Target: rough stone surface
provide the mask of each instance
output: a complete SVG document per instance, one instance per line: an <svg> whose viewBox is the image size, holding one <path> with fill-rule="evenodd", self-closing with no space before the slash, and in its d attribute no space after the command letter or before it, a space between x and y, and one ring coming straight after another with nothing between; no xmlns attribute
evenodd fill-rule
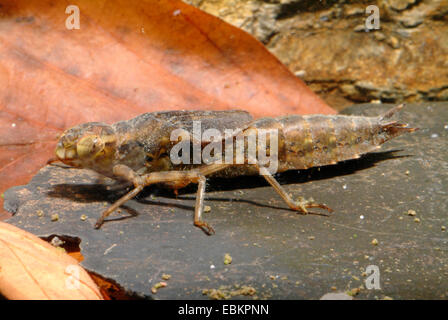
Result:
<svg viewBox="0 0 448 320"><path fill-rule="evenodd" d="M380 30L366 30L366 8L372 1L359 0L355 1L333 0L322 1L308 0L185 0L188 2L250 33L265 44L267 48L296 74L305 80L312 89L338 110L355 102L369 102L373 100L379 100L383 102L448 100L448 0L381 0L375 2L379 9L380 19Z"/></svg>
<svg viewBox="0 0 448 320"><path fill-rule="evenodd" d="M107 190L90 171L46 166L27 185L11 188L5 194L5 206L17 212L8 222L40 236L58 235L78 238L84 259L81 263L87 269L115 281L130 293L149 298L161 299L226 297L272 299L318 299L329 293L343 292L358 299L448 299L448 232L448 196L448 103L408 105L400 114L403 121L421 128L417 132L396 138L383 146L382 151L336 165L279 175L278 179L291 194L324 202L336 211L329 217L297 214L289 210L276 193L259 177L209 181L205 203L211 210L204 217L216 230L215 236L208 236L192 225L195 187L186 191L177 198L156 188L149 189L136 200L128 201L120 213L114 213L99 231L93 229L94 223L106 206L121 195ZM391 105L365 105L348 109L345 113L379 115ZM366 289L367 267L373 265L379 268L380 289ZM167 283L154 294L151 289L162 281ZM58 221L51 221L51 215L58 213ZM228 255L232 260L230 264L224 264ZM327 295L324 297L335 299L341 296Z"/></svg>

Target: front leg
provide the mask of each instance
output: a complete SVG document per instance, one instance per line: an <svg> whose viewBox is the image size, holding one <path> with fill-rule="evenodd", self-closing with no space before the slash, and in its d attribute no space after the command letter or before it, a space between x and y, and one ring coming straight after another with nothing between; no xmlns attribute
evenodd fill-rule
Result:
<svg viewBox="0 0 448 320"><path fill-rule="evenodd" d="M169 183L172 187L177 188L184 187L191 183L198 183L198 190L196 200L194 221L194 225L199 227L204 230L208 235L215 233L212 227L202 220L203 204L206 180L205 176L223 169L230 165L224 164L210 164L199 168L187 171L170 171L154 172L140 176L130 168L124 165L119 165L115 166L113 171L116 176L133 183L135 188L127 194L115 202L113 205L103 212L102 216L98 219L95 225L96 229L100 228L103 223L105 218L127 201L131 199L141 192L143 188L152 184L161 183Z"/></svg>
<svg viewBox="0 0 448 320"><path fill-rule="evenodd" d="M104 219L108 216L119 207L126 202L131 199L138 195L143 189L145 185L140 185L142 186L138 186L124 196L118 200L111 206L106 210L104 211L102 215L97 221L95 224L95 229L99 229L104 222Z"/></svg>

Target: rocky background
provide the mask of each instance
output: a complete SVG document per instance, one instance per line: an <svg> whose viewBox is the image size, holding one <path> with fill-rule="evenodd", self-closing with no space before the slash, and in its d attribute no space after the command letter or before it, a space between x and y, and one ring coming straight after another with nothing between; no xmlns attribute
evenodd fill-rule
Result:
<svg viewBox="0 0 448 320"><path fill-rule="evenodd" d="M339 110L356 102L405 102L448 100L448 0L384 0L374 1L352 0L183 0L250 33L263 43L275 55L329 104ZM380 17L380 28L376 30L367 30L365 24L369 14L365 12L368 5L378 5Z"/></svg>

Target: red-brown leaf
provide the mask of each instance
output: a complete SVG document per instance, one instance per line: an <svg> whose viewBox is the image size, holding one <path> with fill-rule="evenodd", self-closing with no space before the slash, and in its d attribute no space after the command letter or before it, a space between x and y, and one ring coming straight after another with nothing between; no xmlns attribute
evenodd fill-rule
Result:
<svg viewBox="0 0 448 320"><path fill-rule="evenodd" d="M30 178L52 155L57 136L66 128L82 122L93 121L112 122L131 118L144 112L179 109L246 109L256 117L298 113L336 113L306 87L303 82L293 75L257 41L246 33L178 0L118 1L91 1L11 0L0 2L0 194L12 186L26 183ZM67 30L65 23L69 15L64 12L70 4L80 7L80 30Z"/></svg>
<svg viewBox="0 0 448 320"><path fill-rule="evenodd" d="M56 248L32 234L4 222L0 222L0 293L8 299L48 299L53 300L84 299L94 300L103 299L96 285L85 270L79 266L78 262L61 250Z"/></svg>

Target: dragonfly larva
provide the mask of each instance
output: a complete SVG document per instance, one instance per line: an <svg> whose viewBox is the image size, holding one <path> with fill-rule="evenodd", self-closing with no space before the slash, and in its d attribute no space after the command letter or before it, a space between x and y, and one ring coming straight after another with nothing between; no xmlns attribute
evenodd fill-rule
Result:
<svg viewBox="0 0 448 320"><path fill-rule="evenodd" d="M231 177L252 174L261 174L284 200L291 209L306 214L309 208L320 208L333 211L325 205L316 203L312 200L304 200L294 201L267 169L254 158L250 158L247 150L243 150L244 156L243 162L236 162L235 154L230 157L231 161L177 163L172 160L172 150L182 139L172 139L173 131L182 129L189 134L193 143L199 143L199 151L205 150L214 140L198 138L193 132L195 123L200 122L200 135L210 129L222 132L228 130L232 132L218 141L221 146L228 144L235 146L237 141L254 134L258 135L263 131L276 132L277 145L274 151L272 135L265 145L265 152L271 156L275 154L277 163L276 172L280 172L334 164L340 161L358 158L363 154L376 150L386 141L407 132L412 132L416 129L392 120L392 116L404 106L400 105L377 117L333 115L295 115L254 120L247 112L239 110L223 111L174 111L146 113L130 120L118 122L112 125L96 122L82 124L65 131L57 144L56 153L57 159L70 166L91 169L101 174L117 180L123 180L133 184L134 188L108 208L97 221L95 227L99 228L103 223L105 218L120 206L140 193L146 185L158 184L176 190L183 188L192 183L198 184L193 225L200 227L208 234L214 233L213 228L202 219L206 181L209 176ZM243 148L248 148L248 141L243 139ZM259 145L256 145L257 152L261 152ZM194 156L188 155L188 160Z"/></svg>

